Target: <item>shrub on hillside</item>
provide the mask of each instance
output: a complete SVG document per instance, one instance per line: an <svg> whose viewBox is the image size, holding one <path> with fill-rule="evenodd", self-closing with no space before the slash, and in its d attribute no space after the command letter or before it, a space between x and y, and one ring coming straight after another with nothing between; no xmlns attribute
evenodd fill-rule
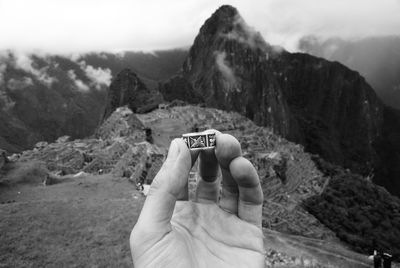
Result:
<svg viewBox="0 0 400 268"><path fill-rule="evenodd" d="M335 232L338 237L352 246L354 250L367 254L369 254L375 249L381 250L390 253L394 255L396 259L400 258L400 214L400 199L391 195L381 187L377 186L358 175L343 172L339 172L331 178L330 182L323 193L305 200L304 204L305 208L325 225Z"/></svg>

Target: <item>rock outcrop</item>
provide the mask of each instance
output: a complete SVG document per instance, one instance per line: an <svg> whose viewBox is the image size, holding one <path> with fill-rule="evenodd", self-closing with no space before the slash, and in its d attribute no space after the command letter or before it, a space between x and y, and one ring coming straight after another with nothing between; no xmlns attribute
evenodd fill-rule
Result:
<svg viewBox="0 0 400 268"><path fill-rule="evenodd" d="M291 140L305 145L310 152L318 153L328 160L363 174L368 174L378 162L376 151L374 144L380 137L382 133L383 117L383 105L373 90L357 72L351 70L336 62L331 62L305 54L283 52L273 60L272 64L278 73L279 84L290 110L290 131L286 137Z"/></svg>
<svg viewBox="0 0 400 268"><path fill-rule="evenodd" d="M383 165L380 147L376 144L382 140L384 120L384 106L373 90L359 74L336 62L332 62L301 53L289 53L281 48L272 46L265 42L260 34L246 24L235 8L226 5L219 8L203 25L191 48L180 74L161 85L160 89L165 99L170 100L175 98L194 103L205 103L206 106L235 111L253 120L256 124L271 127L274 132L295 142L303 144L308 151L319 154L327 160L366 175ZM376 176L376 182L381 180Z"/></svg>
<svg viewBox="0 0 400 268"><path fill-rule="evenodd" d="M136 74L129 69L125 69L120 72L112 82L109 88L106 107L104 113L103 120L107 119L117 108L123 106L127 106L134 112L147 112L152 110L158 107L158 105L162 100L161 94L157 91L153 90L149 90L144 83L140 80Z"/></svg>

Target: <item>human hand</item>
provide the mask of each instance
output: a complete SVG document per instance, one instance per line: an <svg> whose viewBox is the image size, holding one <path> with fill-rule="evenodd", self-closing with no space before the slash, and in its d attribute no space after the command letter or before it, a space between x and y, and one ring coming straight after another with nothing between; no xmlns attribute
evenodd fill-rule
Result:
<svg viewBox="0 0 400 268"><path fill-rule="evenodd" d="M217 133L215 150L209 150L195 153L190 151L182 139L175 139L171 143L167 158L152 184L138 220L130 235L130 244L135 267L264 267L264 257L263 236L261 225L263 195L257 172L250 162L241 156L240 143L231 135ZM177 201L187 189L188 176L191 168L200 153L199 171L201 179L197 184L196 201ZM220 168L222 175L222 193L219 201L220 183L218 176Z"/></svg>

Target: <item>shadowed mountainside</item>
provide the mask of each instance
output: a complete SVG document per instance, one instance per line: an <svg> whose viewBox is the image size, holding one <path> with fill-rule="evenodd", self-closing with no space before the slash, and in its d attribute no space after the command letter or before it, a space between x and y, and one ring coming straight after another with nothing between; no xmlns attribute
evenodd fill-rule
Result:
<svg viewBox="0 0 400 268"><path fill-rule="evenodd" d="M271 46L264 41L260 34L246 24L236 9L230 6L222 6L205 22L195 40L183 65L182 72L159 87L166 100L177 98L194 103L205 103L206 106L235 111L251 119L257 124L271 127L273 131L297 143L303 144L308 151L319 154L325 159L365 175L376 172L375 181L382 184L384 179L378 171L384 165L388 171L391 183L385 184L392 193L399 195L400 189L394 181L398 175L383 160L381 145L386 142L382 134L386 125L391 124L384 115L384 106L363 77L343 65L300 53L290 53L280 48ZM391 151L400 150L394 147Z"/></svg>
<svg viewBox="0 0 400 268"><path fill-rule="evenodd" d="M322 40L315 36L305 36L299 42L299 48L304 52L333 61L338 61L352 69L356 70L365 77L368 82L374 89L383 102L388 105L398 109L400 108L400 37L390 36L364 38L357 40L345 40L338 38L330 38L326 40Z"/></svg>
<svg viewBox="0 0 400 268"><path fill-rule="evenodd" d="M32 147L37 141L53 141L60 136L67 135L76 138L90 136L99 123L104 106L106 89L108 85L107 79L112 78L108 70L96 69L89 65L78 63L62 57L24 55L10 53L0 56L0 64L3 68L0 77L0 147L10 152L16 152Z"/></svg>
<svg viewBox="0 0 400 268"><path fill-rule="evenodd" d="M137 112L146 112L151 110L157 108L159 103L163 100L161 95L158 91L154 90L149 90L143 82L138 78L136 74L129 69L125 69L120 72L112 82L110 86L108 91L107 102L103 118L104 121L114 111L119 107L127 105L132 111Z"/></svg>
<svg viewBox="0 0 400 268"><path fill-rule="evenodd" d="M136 76L142 80L140 88L148 88L149 94L136 96L134 102L152 103L152 99L158 100L161 96L155 89L158 82L178 72L188 51L176 49L177 50L156 51L152 53L134 52L125 52L116 54L101 52L70 56L35 54L26 54L10 51L0 51L0 122L0 148L4 149L11 153L31 148L39 141L53 141L63 135L68 135L74 138L83 138L91 135L102 120L104 115L106 106L115 108L107 96L107 89L113 77L116 78L118 74L127 68L133 69L136 73L129 76ZM124 86L128 86L134 79L127 79L123 82L118 79L110 91L115 91ZM122 104L126 104L124 100L119 104ZM106 112L108 116L111 111Z"/></svg>

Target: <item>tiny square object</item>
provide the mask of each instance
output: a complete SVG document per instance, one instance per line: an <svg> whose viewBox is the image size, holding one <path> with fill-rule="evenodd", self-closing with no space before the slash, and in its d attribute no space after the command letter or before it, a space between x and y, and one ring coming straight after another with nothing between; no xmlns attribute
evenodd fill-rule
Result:
<svg viewBox="0 0 400 268"><path fill-rule="evenodd" d="M183 134L182 137L185 142L190 150L194 150L205 149L214 148L216 145L216 140L215 133L205 133L199 132L201 133L191 133Z"/></svg>

